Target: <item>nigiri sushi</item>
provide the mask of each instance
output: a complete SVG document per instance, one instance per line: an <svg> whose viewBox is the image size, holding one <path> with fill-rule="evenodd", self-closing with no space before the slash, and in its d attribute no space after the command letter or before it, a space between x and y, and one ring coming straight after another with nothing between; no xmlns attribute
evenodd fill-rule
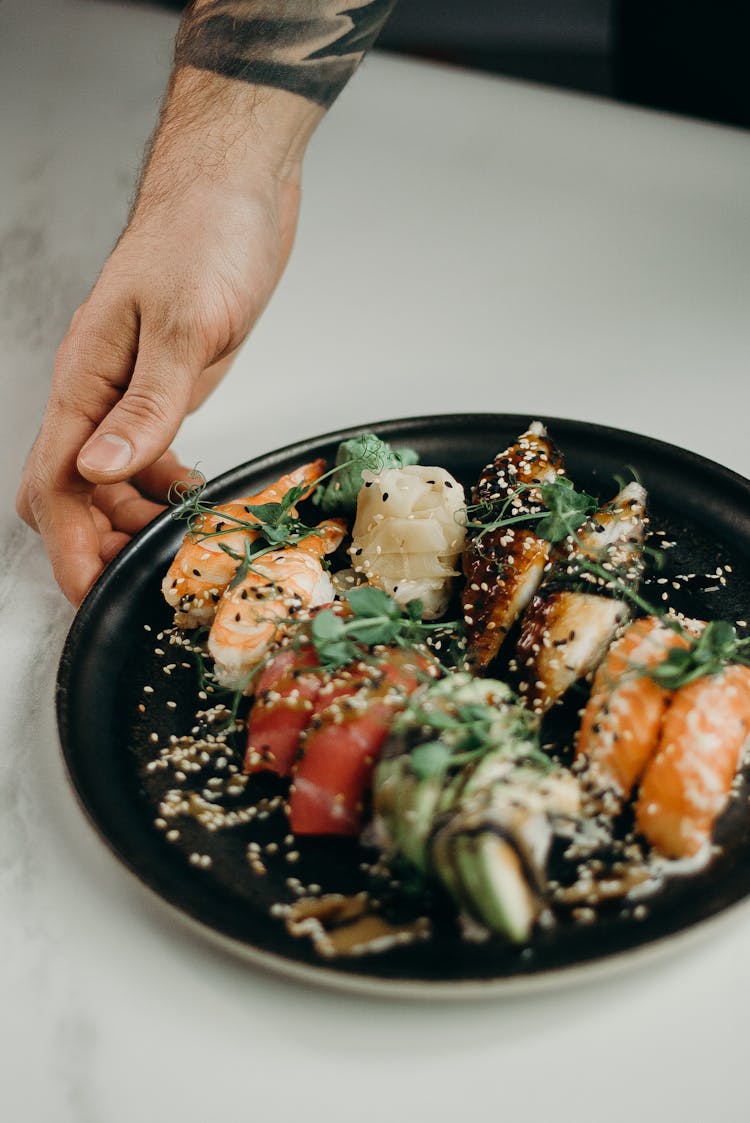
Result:
<svg viewBox="0 0 750 1123"><path fill-rule="evenodd" d="M162 593L167 603L175 609L175 625L188 629L210 624L215 615L220 598L233 578L245 549L245 543L256 539L258 534L246 525L259 521L247 508L268 503L278 503L295 487L305 485L308 493L325 470L325 460L318 459L287 474L258 493L217 506L197 519L187 533L162 582Z"/></svg>
<svg viewBox="0 0 750 1123"><path fill-rule="evenodd" d="M288 806L290 826L295 835L357 835L364 825L365 801L376 760L394 717L420 683L436 673L434 662L414 648L386 648L375 652L370 660L355 663L336 672L318 691L307 728L302 737L300 758L294 771Z"/></svg>
<svg viewBox="0 0 750 1123"><path fill-rule="evenodd" d="M676 629L654 615L635 620L611 647L595 674L591 693L582 717L576 748L577 759L584 764L587 782L594 793L611 793L616 802L629 797L656 747L663 718L671 699L671 692L649 675L649 671L663 661L671 650L689 648L690 639L686 629Z"/></svg>
<svg viewBox="0 0 750 1123"><path fill-rule="evenodd" d="M259 665L274 643L280 639L286 621L304 608L310 608L333 600L333 589L330 578L321 563L322 556L336 549L343 539L346 525L339 519L328 519L296 545L273 551L258 557L241 580L232 582L221 599L207 641L208 652L214 660L214 675L221 685L234 690L249 689L252 670Z"/></svg>
<svg viewBox="0 0 750 1123"><path fill-rule="evenodd" d="M644 772L636 806L636 823L639 830L659 853L670 859L694 857L709 843L715 823L728 804L732 784L750 735L750 667L734 663L713 674L705 676L678 688L664 718L655 752Z"/></svg>
<svg viewBox="0 0 750 1123"><path fill-rule="evenodd" d="M555 547L541 586L524 614L517 652L522 678L521 686L527 705L542 714L577 681L596 669L618 631L630 619L631 607L626 593L636 590L643 570L642 551L645 527L646 491L639 483L633 482L625 486L612 501L601 508L576 532Z"/></svg>
<svg viewBox="0 0 750 1123"><path fill-rule="evenodd" d="M466 582L463 603L467 664L481 672L494 660L509 630L528 604L541 581L550 550L550 543L537 535L532 526L521 523L487 530L471 530L464 550L463 565ZM479 507L487 524L507 509L509 517L544 510L540 494L532 485L551 483L564 472L562 456L548 436L545 426L536 420L515 443L499 454L484 468L472 493L472 507Z"/></svg>

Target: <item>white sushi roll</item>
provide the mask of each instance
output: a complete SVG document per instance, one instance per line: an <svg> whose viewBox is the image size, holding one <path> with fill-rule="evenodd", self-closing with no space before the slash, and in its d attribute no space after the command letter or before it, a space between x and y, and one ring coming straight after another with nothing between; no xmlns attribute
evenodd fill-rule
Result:
<svg viewBox="0 0 750 1123"><path fill-rule="evenodd" d="M379 473L363 471L363 485L359 493L356 518L349 552L355 572L369 583L384 590L403 606L415 599L422 600L424 619L436 619L444 613L450 597L451 583L458 574L458 564L465 540L465 497L461 484L443 468L418 465L386 469Z"/></svg>

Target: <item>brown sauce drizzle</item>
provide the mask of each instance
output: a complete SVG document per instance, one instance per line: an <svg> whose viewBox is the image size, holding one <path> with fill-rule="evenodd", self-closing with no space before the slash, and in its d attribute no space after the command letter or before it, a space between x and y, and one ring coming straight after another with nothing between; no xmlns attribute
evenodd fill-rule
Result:
<svg viewBox="0 0 750 1123"><path fill-rule="evenodd" d="M310 938L317 953L326 959L380 953L395 946L401 946L429 938L432 926L426 917L420 917L410 923L392 924L374 911L368 894L363 892L352 896L329 894L319 898L301 898L293 904L282 907L288 933L295 937L306 936Z"/></svg>

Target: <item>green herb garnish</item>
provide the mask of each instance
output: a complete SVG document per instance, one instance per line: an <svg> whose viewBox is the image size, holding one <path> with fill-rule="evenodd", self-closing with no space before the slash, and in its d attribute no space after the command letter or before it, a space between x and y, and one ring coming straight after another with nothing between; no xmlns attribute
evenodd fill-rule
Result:
<svg viewBox="0 0 750 1123"><path fill-rule="evenodd" d="M419 780L442 778L467 766L476 764L490 753L504 752L516 764L527 763L547 773L554 765L536 744L538 719L524 708L506 684L489 680L478 680L459 672L414 695L403 713L395 720L394 729L407 734L416 727L425 739L411 750L409 760L411 770ZM489 700L481 695L494 688L498 698Z"/></svg>
<svg viewBox="0 0 750 1123"><path fill-rule="evenodd" d="M576 491L572 482L566 477L560 476L552 483L539 485L538 490L549 513L542 516L535 528L535 533L541 538L552 543L557 543L574 534L597 508L597 502L594 497L584 492Z"/></svg>
<svg viewBox="0 0 750 1123"><path fill-rule="evenodd" d="M404 610L384 591L368 586L360 586L343 595L353 614L348 617L339 616L333 609L325 609L316 614L310 625L310 637L321 665L328 669L340 667L362 658L366 653L366 649L375 645L408 646L424 642L427 636L437 631L448 631L455 626L451 623L425 624L421 621L422 603L417 600L411 601Z"/></svg>
<svg viewBox="0 0 750 1123"><path fill-rule="evenodd" d="M699 636L693 637L689 648L672 648L662 662L652 667L646 668L644 673L666 689L675 690L702 677L719 673L726 666L735 662L750 665L750 639L741 640L738 636L735 627L727 621L718 620L708 623ZM682 634L688 634L683 627Z"/></svg>
<svg viewBox="0 0 750 1123"><path fill-rule="evenodd" d="M326 515L353 513L356 508L358 493L362 486L362 472L366 469L378 473L388 468L401 467L418 463L419 457L415 450L407 448L394 449L374 433L365 432L354 438L341 442L338 448L335 463L335 473L324 488L317 490L313 500Z"/></svg>
<svg viewBox="0 0 750 1123"><path fill-rule="evenodd" d="M469 514L478 514L480 518L467 520L467 528L478 532L474 539L481 539L484 535L506 527L522 523L534 523L533 531L539 537L551 543L557 543L575 532L597 508L597 500L587 493L576 491L572 482L566 477L560 476L546 484L521 484L510 492L497 511L485 501L466 508ZM543 506L534 501L532 509L513 514L509 513L517 508L519 499L530 492L535 492Z"/></svg>

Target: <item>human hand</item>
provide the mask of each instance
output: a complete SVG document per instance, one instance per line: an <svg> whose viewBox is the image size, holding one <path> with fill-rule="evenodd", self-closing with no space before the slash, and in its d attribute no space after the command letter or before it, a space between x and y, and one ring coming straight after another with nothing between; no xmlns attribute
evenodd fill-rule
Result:
<svg viewBox="0 0 750 1123"><path fill-rule="evenodd" d="M51 392L41 429L26 465L17 499L18 513L42 535L58 583L71 601L78 605L93 581L132 535L160 511L170 484L187 473L169 447L186 413L196 407L217 383L271 295L291 250L298 212L301 153L321 111L283 91L256 91L187 69L175 79L130 221L88 298L77 311L57 355Z"/></svg>

